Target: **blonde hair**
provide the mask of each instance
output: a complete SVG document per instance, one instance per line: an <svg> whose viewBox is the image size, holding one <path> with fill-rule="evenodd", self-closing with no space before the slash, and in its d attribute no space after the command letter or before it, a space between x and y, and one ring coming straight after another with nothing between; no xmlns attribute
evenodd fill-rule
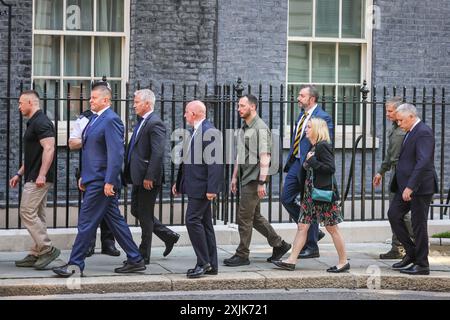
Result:
<svg viewBox="0 0 450 320"><path fill-rule="evenodd" d="M331 144L331 140L328 127L326 121L321 118L311 118L310 121L311 123L312 137L316 138L316 143L320 142L321 141L326 141Z"/></svg>

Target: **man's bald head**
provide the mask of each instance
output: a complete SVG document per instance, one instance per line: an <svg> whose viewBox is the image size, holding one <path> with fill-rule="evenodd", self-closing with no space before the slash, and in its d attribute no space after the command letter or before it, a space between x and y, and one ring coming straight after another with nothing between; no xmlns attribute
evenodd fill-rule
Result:
<svg viewBox="0 0 450 320"><path fill-rule="evenodd" d="M189 103L188 102L188 106L190 106L191 110L196 113L198 114L202 114L206 116L206 108L205 104L201 101L197 100L195 100Z"/></svg>
<svg viewBox="0 0 450 320"><path fill-rule="evenodd" d="M185 112L185 116L186 120L189 125L194 126L195 123L202 120L206 118L206 107L204 103L198 100L193 100L195 101L190 102L186 105Z"/></svg>

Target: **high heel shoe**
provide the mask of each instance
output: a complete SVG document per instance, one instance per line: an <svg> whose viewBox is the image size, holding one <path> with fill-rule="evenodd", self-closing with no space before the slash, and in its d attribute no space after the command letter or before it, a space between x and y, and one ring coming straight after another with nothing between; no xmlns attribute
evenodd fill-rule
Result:
<svg viewBox="0 0 450 320"><path fill-rule="evenodd" d="M347 271L350 269L350 264L347 262L345 265L340 268L339 268L336 266L331 267L326 270L328 272L335 273L339 273Z"/></svg>

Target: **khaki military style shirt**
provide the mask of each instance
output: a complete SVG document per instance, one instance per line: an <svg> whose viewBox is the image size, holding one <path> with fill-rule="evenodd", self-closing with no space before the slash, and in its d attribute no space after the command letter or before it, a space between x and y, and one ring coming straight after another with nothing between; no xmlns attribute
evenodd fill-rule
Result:
<svg viewBox="0 0 450 320"><path fill-rule="evenodd" d="M272 139L270 129L258 115L256 115L249 125L245 123L238 133L237 146L237 154L239 169L239 180L242 186L246 185L252 181L259 180L260 168L260 154L271 154L272 144Z"/></svg>
<svg viewBox="0 0 450 320"><path fill-rule="evenodd" d="M395 170L395 167L398 161L400 152L402 145L406 132L399 127L396 122L392 122L392 127L388 130L387 135L388 145L386 154L384 159L378 172L382 175L387 171L391 170L391 169Z"/></svg>

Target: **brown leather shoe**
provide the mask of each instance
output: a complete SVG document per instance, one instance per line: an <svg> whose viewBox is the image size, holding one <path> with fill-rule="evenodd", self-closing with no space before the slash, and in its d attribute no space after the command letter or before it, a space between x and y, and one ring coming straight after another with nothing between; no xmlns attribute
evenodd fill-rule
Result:
<svg viewBox="0 0 450 320"><path fill-rule="evenodd" d="M381 259L401 259L406 255L396 248L391 248L388 252L380 254L379 257Z"/></svg>

